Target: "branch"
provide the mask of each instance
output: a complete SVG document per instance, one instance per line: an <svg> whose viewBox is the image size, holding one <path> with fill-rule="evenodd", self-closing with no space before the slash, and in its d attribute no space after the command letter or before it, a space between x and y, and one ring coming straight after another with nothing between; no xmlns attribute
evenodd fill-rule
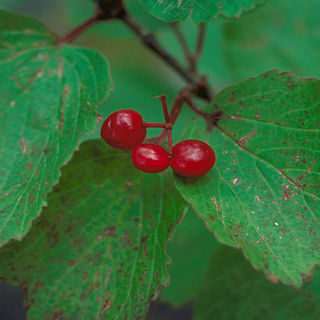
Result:
<svg viewBox="0 0 320 320"><path fill-rule="evenodd" d="M192 58L192 54L190 50L187 42L185 38L183 33L182 33L180 28L178 22L172 22L174 23L169 23L169 25L172 29L174 33L180 44L185 56L186 61L187 61L189 65Z"/></svg>
<svg viewBox="0 0 320 320"><path fill-rule="evenodd" d="M121 21L141 39L144 45L150 49L172 68L184 79L191 85L189 91L201 98L211 102L212 98L212 94L208 84L204 77L200 78L185 68L161 46L153 34L147 31L136 21L126 11L122 0L94 0L97 4L96 14L92 17L85 21L66 35L58 42L58 47L65 43L70 43L90 27L99 21L117 19Z"/></svg>
<svg viewBox="0 0 320 320"><path fill-rule="evenodd" d="M125 8L122 0L94 0L96 3L96 11L94 16L88 19L81 24L79 26L72 30L59 41L58 46L60 46L65 43L70 43L78 37L85 31L93 25L101 21L116 19L120 19L125 13Z"/></svg>
<svg viewBox="0 0 320 320"><path fill-rule="evenodd" d="M154 52L166 62L170 66L175 70L189 83L196 85L198 81L195 77L181 66L178 61L167 52L159 43L155 37L152 33L146 31L138 22L133 19L130 15L126 14L122 19L126 26L134 32L141 40L145 46L146 46Z"/></svg>
<svg viewBox="0 0 320 320"><path fill-rule="evenodd" d="M167 64L172 68L184 79L193 86L191 91L199 97L208 101L212 101L212 94L208 85L206 81L203 81L203 78L199 78L195 75L186 69L172 56L162 47L153 34L147 31L136 21L127 13L118 18L122 20L125 25L140 38L143 44L151 50L157 55Z"/></svg>
<svg viewBox="0 0 320 320"><path fill-rule="evenodd" d="M192 72L196 72L197 68L197 64L198 60L201 55L203 49L204 43L205 34L206 28L206 24L204 23L200 23L198 36L195 53L192 58L191 61L191 70Z"/></svg>
<svg viewBox="0 0 320 320"><path fill-rule="evenodd" d="M183 33L179 27L179 26L178 22L174 22L169 24L178 40L184 53L186 61L187 61L189 66L189 70L192 74L197 75L198 73L197 68L197 64L198 60L201 55L203 49L205 34L206 24L204 23L200 23L196 46L194 54L190 51L188 44Z"/></svg>

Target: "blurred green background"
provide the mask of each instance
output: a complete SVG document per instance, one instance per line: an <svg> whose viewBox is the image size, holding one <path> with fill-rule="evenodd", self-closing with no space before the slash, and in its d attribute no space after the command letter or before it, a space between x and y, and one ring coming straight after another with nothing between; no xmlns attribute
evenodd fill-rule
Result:
<svg viewBox="0 0 320 320"><path fill-rule="evenodd" d="M213 21L208 24L203 54L199 64L201 73L206 74L215 92L244 79L272 69L279 69L303 77L320 77L320 0L269 0L255 10L246 14L239 19L221 19ZM132 108L141 113L147 122L158 122L163 117L159 101L151 96L166 93L170 104L178 92L186 83L152 53L142 46L140 41L118 21L111 21L94 27L77 39L75 45L92 47L103 53L110 63L114 89L107 100L98 107L98 111L104 119L113 111L124 108ZM167 252L174 262L168 268L171 278L171 284L161 292L161 302L151 308L148 319L191 319L192 310L195 309L195 319L213 319L211 314L207 315L198 311L203 307L199 301L201 291L207 298L207 305L214 301L216 285L212 285L212 298L208 299L208 290L201 289L216 261L221 265L222 247L191 208L176 231L173 241L168 243ZM0 0L0 7L27 14L39 19L58 34L63 35L92 14L94 10L94 3L89 0ZM127 0L126 3L131 14L148 29L155 33L165 48L185 64L183 53L170 27L165 23L150 16L137 0ZM198 27L191 21L181 23L181 28L187 37L191 49L195 46ZM175 142L179 139L185 123L194 117L190 110L184 108L173 131ZM307 290L317 295L320 287L320 278L317 274ZM99 137L99 130L91 136L81 138L85 140ZM228 315L234 319L245 319L243 315ZM238 255L236 262L243 263L242 255ZM214 319L227 319L217 313ZM303 319L320 319L311 315ZM242 278L238 281L245 282L251 280ZM276 319L285 319L284 314ZM159 133L155 128L152 135ZM227 305L230 301L220 300ZM199 105L204 106L203 102L198 100ZM178 310L169 312L168 308ZM274 319L265 315L265 319ZM268 306L272 308L272 300ZM288 300L293 298L288 294ZM216 274L217 279L222 275Z"/></svg>

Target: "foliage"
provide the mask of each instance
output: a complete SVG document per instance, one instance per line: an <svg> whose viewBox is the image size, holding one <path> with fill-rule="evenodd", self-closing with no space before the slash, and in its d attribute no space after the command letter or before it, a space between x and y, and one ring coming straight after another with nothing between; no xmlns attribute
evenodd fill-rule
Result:
<svg viewBox="0 0 320 320"><path fill-rule="evenodd" d="M167 246L179 222L177 234L168 249L174 264L169 270L173 278L171 286L162 292L161 298L179 306L191 301L194 305L194 319L318 319L319 281L318 271L312 281L305 283L319 263L320 153L320 80L300 78L295 75L319 77L319 40L318 1L303 2L299 0L194 1L126 0L127 7L116 19L103 21L81 37L78 43L89 48L71 45L71 35L61 38L35 19L0 9L0 266L0 277L26 291L25 305L30 319L144 319L150 303L169 282ZM170 172L151 175L140 173L131 165L130 153L109 148L99 137L98 122L115 110L130 108L140 111L145 121L162 122L159 104L151 95L166 93L172 106L181 89L189 93L198 109L198 115L183 108L175 126L174 140L192 138L207 142L214 148L217 158L214 168L205 176L195 179L182 178ZM69 0L51 4L46 16L39 0L28 0L28 4L16 0L0 5L20 11L33 2L44 21L65 34L64 26L80 23L95 12L95 2ZM209 83L218 94L202 95L198 87L209 89ZM53 8L62 8L66 15L59 20ZM119 5L120 1L97 1ZM145 49L153 49L154 57ZM156 33L154 37L144 27Z"/></svg>
<svg viewBox="0 0 320 320"><path fill-rule="evenodd" d="M77 147L81 135L90 133L96 128L98 121L96 107L106 96L110 87L110 80L107 62L101 55L90 49L73 48L68 46L56 47L57 37L31 18L23 17L0 10L0 58L1 62L0 77L7 80L1 84L0 93L1 115L0 120L3 137L0 142L1 159L6 165L1 167L0 172L1 179L0 186L1 201L0 208L1 215L0 224L0 246L12 239L21 239L29 229L33 219L37 217L42 206L46 204L46 195L58 181L60 167L70 159L72 153Z"/></svg>
<svg viewBox="0 0 320 320"><path fill-rule="evenodd" d="M242 0L238 1L226 0L207 0L203 1L191 0L170 0L166 1L156 0L140 0L146 7L150 13L157 17L166 21L173 21L186 20L190 15L195 22L206 22L219 16L219 15L223 15L227 17L238 17L245 11L253 10L257 5L261 4L264 0Z"/></svg>
<svg viewBox="0 0 320 320"><path fill-rule="evenodd" d="M169 175L153 175L141 174L130 164L130 154L112 150L99 140L92 140L84 143L68 165L64 167L61 180L49 197L49 206L35 224L23 242L11 242L0 251L0 277L11 283L22 286L27 293L26 305L29 309L28 314L31 319L52 319L59 316L64 319L91 319L105 316L112 319L131 319L144 315L149 301L157 297L159 288L168 282L166 267L169 262L164 250L167 241L186 208L185 203L174 188ZM77 309L80 300L82 304L81 310Z"/></svg>

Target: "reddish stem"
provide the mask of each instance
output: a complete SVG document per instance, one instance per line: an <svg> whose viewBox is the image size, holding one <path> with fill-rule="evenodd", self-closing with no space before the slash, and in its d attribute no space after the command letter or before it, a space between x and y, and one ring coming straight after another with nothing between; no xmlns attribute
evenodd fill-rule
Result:
<svg viewBox="0 0 320 320"><path fill-rule="evenodd" d="M172 133L172 129L166 129L168 140L169 154L169 158L171 158L173 154L173 144Z"/></svg>
<svg viewBox="0 0 320 320"><path fill-rule="evenodd" d="M58 43L58 46L60 46L65 43L69 43L73 41L74 40L85 31L90 27L101 20L99 16L100 15L96 15L92 17L83 22L83 23L71 31L63 37L62 37Z"/></svg>
<svg viewBox="0 0 320 320"><path fill-rule="evenodd" d="M166 127L160 135L158 142L161 143L165 135L167 135L168 139L169 155L170 158L172 155L173 144L172 133L172 124L170 116L168 111L167 100L167 96L164 94L163 94L159 97L153 97L160 99L162 106L163 111L166 123Z"/></svg>
<svg viewBox="0 0 320 320"><path fill-rule="evenodd" d="M182 92L174 99L173 104L170 113L170 117L172 125L173 126L177 119L179 114L180 114L182 108L185 101L185 98ZM160 134L158 140L159 138L159 143L161 144L166 134L166 130L163 130Z"/></svg>
<svg viewBox="0 0 320 320"><path fill-rule="evenodd" d="M206 121L210 120L208 115L202 111L195 105L189 92L185 91L181 91L177 97L174 100L169 116L168 112L166 117L170 119L171 128L176 121L180 113L184 103L186 103L190 108L192 110L197 114L204 118ZM154 141L157 143L161 144L166 135L168 136L169 149L170 151L170 144L169 139L172 147L172 134L170 129L165 128L160 134L157 138L152 138L148 141ZM165 110L168 110L166 102L166 96L162 95L161 97L155 97L160 99L163 105L164 112L166 115ZM170 152L172 152L172 148Z"/></svg>
<svg viewBox="0 0 320 320"><path fill-rule="evenodd" d="M167 124L171 123L170 117L169 115L168 108L166 100L167 100L167 96L163 94L159 97L158 98L160 99L162 106L165 119L165 120Z"/></svg>
<svg viewBox="0 0 320 320"><path fill-rule="evenodd" d="M166 123L143 123L143 126L147 128L168 128L168 124Z"/></svg>

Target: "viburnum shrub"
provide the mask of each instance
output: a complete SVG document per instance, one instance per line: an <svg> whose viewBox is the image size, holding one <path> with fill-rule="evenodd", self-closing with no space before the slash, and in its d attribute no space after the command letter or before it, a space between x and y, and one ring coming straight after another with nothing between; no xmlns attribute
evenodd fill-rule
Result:
<svg viewBox="0 0 320 320"><path fill-rule="evenodd" d="M214 1L186 0L128 0L0 1L0 45L0 279L24 290L24 306L28 319L109 319L113 320L156 319L158 312L171 310L177 320L180 306L185 319L205 320L210 319L318 319L320 246L320 78L319 42L320 36L319 1L263 0ZM83 23L60 37L32 17L7 11L14 7L19 11L33 12L59 30L86 17ZM7 302L0 303L0 319L11 320L2 307L14 310ZM148 313L150 302L158 301Z"/></svg>

